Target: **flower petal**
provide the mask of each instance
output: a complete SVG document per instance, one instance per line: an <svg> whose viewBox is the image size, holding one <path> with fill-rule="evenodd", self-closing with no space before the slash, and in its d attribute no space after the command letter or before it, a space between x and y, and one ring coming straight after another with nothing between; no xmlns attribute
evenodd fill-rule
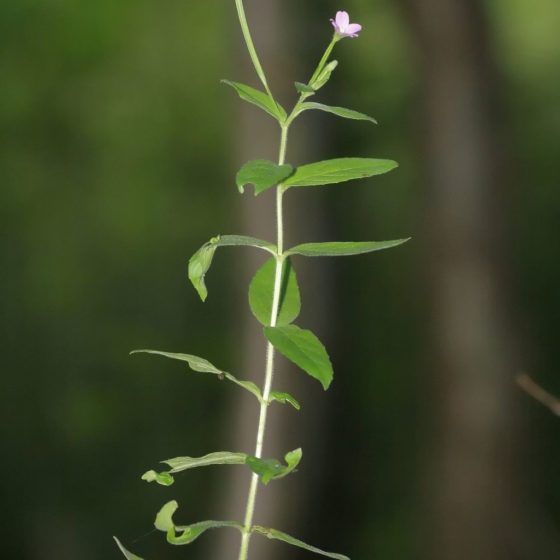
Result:
<svg viewBox="0 0 560 560"><path fill-rule="evenodd" d="M338 11L336 15L336 20L335 20L339 30L341 33L345 33L350 21L348 12L344 11Z"/></svg>
<svg viewBox="0 0 560 560"><path fill-rule="evenodd" d="M349 24L345 30L345 34L353 37L357 37L359 32L362 30L362 26L360 24L352 23L353 24Z"/></svg>

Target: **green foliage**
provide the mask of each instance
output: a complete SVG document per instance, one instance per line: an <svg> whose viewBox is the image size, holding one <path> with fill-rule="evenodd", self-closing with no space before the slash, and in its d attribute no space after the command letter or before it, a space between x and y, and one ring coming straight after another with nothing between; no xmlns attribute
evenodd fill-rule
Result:
<svg viewBox="0 0 560 560"><path fill-rule="evenodd" d="M200 467L218 465L245 464L248 455L244 453L220 452L214 452L201 457L194 458L190 457L178 457L162 461L162 463L166 464L171 467L170 471L158 472L150 470L143 474L141 478L148 482L156 482L163 486L171 486L174 482L174 477L171 475L187 470Z"/></svg>
<svg viewBox="0 0 560 560"><path fill-rule="evenodd" d="M219 369L215 366L205 359L193 355L181 353L176 353L153 350L144 349L131 351L131 354L144 353L162 356L167 358L186 362L193 371L217 375L219 379L226 379L232 382L253 394L260 401L262 401L262 395L260 390L253 382L240 380L228 372Z"/></svg>
<svg viewBox="0 0 560 560"><path fill-rule="evenodd" d="M236 235L225 235L221 236L216 236L202 246L189 260L188 271L189 278L199 295L202 301L206 300L208 293L205 283L205 276L211 266L215 252L218 247L231 246L248 246L263 249L273 254L276 254L276 246L270 243L253 237Z"/></svg>
<svg viewBox="0 0 560 560"><path fill-rule="evenodd" d="M280 540L286 543L311 552L337 560L350 560L349 557L339 554L327 552L305 543L289 535L278 530L259 526L253 526L252 531L263 535L270 539Z"/></svg>
<svg viewBox="0 0 560 560"><path fill-rule="evenodd" d="M249 299L250 307L254 315L261 324L267 326L271 324L273 292L274 292L276 267L276 259L270 258L257 272L251 282L249 289ZM298 317L301 307L300 292L295 272L288 258L283 262L279 301L279 308L276 325L288 325Z"/></svg>
<svg viewBox="0 0 560 560"><path fill-rule="evenodd" d="M285 255L300 255L310 257L324 257L347 256L358 255L391 248L398 246L410 240L410 238L405 239L377 242L334 242L312 243L300 244L286 251Z"/></svg>
<svg viewBox="0 0 560 560"><path fill-rule="evenodd" d="M306 94L313 95L315 94L315 90L310 86L306 84L299 82L295 82L294 85L297 92L301 94Z"/></svg>
<svg viewBox="0 0 560 560"><path fill-rule="evenodd" d="M178 503L174 500L167 503L161 508L156 517L154 524L156 529L166 533L167 540L170 544L177 545L181 545L190 544L205 532L210 529L228 527L242 530L242 526L236 522L226 521L214 521L212 520L200 522L186 526L176 526L173 520L173 516L178 508Z"/></svg>
<svg viewBox="0 0 560 560"><path fill-rule="evenodd" d="M236 177L236 182L240 193L244 193L244 187L248 184L253 184L255 188L255 196L274 186L278 185L285 179L291 175L293 171L293 167L289 164L279 165L266 160L254 160L247 163L241 168Z"/></svg>
<svg viewBox="0 0 560 560"><path fill-rule="evenodd" d="M307 102L301 104L299 113L309 110L317 110L330 113L347 119L367 121L378 124L374 118L360 112L342 107L324 105L320 103Z"/></svg>
<svg viewBox="0 0 560 560"><path fill-rule="evenodd" d="M311 331L302 329L295 325L289 325L278 327L265 327L264 331L266 336L273 346L288 359L297 365L312 377L318 380L322 385L326 391L331 384L333 377L333 371L331 362L324 346L319 340Z"/></svg>
<svg viewBox="0 0 560 560"><path fill-rule="evenodd" d="M270 395L270 401L272 402L276 401L282 404L289 404L299 411L301 407L300 403L291 395L285 392L272 391Z"/></svg>
<svg viewBox="0 0 560 560"><path fill-rule="evenodd" d="M327 64L326 64L324 68L318 75L315 79L311 81L310 86L314 91L317 91L323 87L330 79L332 74L338 65L338 61L334 60Z"/></svg>
<svg viewBox="0 0 560 560"><path fill-rule="evenodd" d="M263 459L252 456L247 456L246 463L252 471L258 475L262 483L266 485L272 480L283 478L292 472L300 462L302 457L302 450L299 448L286 454L285 456L286 466L276 459Z"/></svg>
<svg viewBox="0 0 560 560"><path fill-rule="evenodd" d="M122 544L117 537L113 537L118 547L121 551L127 560L143 560L143 559L127 550Z"/></svg>
<svg viewBox="0 0 560 560"><path fill-rule="evenodd" d="M240 98L258 107L276 119L279 123L283 123L286 120L287 116L286 112L281 105L267 94L252 87L244 84L227 80L222 80L222 82L234 88Z"/></svg>
<svg viewBox="0 0 560 560"><path fill-rule="evenodd" d="M316 186L320 186L344 182L357 179L361 179L383 174L395 169L398 165L395 161L389 160L366 158L338 158L305 165L298 167L292 175L283 183L285 188L293 187Z"/></svg>

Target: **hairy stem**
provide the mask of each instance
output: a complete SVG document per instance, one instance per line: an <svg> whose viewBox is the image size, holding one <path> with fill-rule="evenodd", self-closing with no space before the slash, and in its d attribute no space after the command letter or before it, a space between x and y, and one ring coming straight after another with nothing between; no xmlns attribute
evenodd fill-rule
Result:
<svg viewBox="0 0 560 560"><path fill-rule="evenodd" d="M277 250L275 276L270 324L273 328L276 324L279 310L284 257L283 256L283 186L278 186L276 192L277 232ZM275 350L271 343L267 343L266 355L265 378L263 392L263 399L261 404L254 457L262 458L264 438L266 427L268 409L274 374L274 364ZM259 478L257 474L253 473L249 489L239 556L239 560L247 560L257 494ZM286 155L288 132L288 127L283 125L282 130L279 155L279 165L284 164Z"/></svg>

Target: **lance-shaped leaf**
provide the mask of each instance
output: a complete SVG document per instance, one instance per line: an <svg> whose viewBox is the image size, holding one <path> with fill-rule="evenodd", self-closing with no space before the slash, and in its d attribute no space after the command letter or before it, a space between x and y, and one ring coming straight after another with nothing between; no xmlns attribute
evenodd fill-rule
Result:
<svg viewBox="0 0 560 560"><path fill-rule="evenodd" d="M262 403L262 395L260 390L253 382L240 380L231 374L218 368L207 360L193 355L181 353L176 353L161 351L146 349L139 349L131 352L130 354L144 353L156 355L184 362L186 362L191 369L196 372L209 373L216 375L220 379L226 379L245 389L254 395Z"/></svg>
<svg viewBox="0 0 560 560"><path fill-rule="evenodd" d="M203 302L206 300L208 294L205 282L205 276L211 265L215 252L218 247L231 246L249 246L259 248L276 255L277 249L275 245L259 239L247 236L233 235L225 235L221 236L216 236L202 246L189 260L188 271L189 278Z"/></svg>
<svg viewBox="0 0 560 560"><path fill-rule="evenodd" d="M244 193L244 187L249 184L253 184L255 188L255 196L280 183L293 173L293 168L290 164L279 165L273 162L266 160L252 160L244 165L237 174L236 179L236 183L240 193Z"/></svg>
<svg viewBox="0 0 560 560"><path fill-rule="evenodd" d="M246 464L247 454L243 453L221 452L214 452L201 457L178 457L162 461L162 463L166 464L172 469L162 472L157 472L153 470L148 471L142 475L142 480L149 482L154 481L163 486L170 486L174 481L173 474L187 470L200 467L216 465L233 464Z"/></svg>
<svg viewBox="0 0 560 560"><path fill-rule="evenodd" d="M389 160L366 158L339 158L305 165L298 167L292 175L284 181L283 185L287 188L291 187L316 186L339 183L357 179L366 178L386 173L394 169L399 165L395 161Z"/></svg>
<svg viewBox="0 0 560 560"><path fill-rule="evenodd" d="M325 348L319 340L311 331L302 329L294 325L288 325L277 327L265 327L264 331L267 338L276 349L291 361L297 365L312 377L318 380L326 391L333 379L333 368Z"/></svg>
<svg viewBox="0 0 560 560"><path fill-rule="evenodd" d="M276 259L270 258L257 272L251 282L249 289L249 301L252 312L259 322L266 326L271 324L272 307L276 268ZM287 259L283 262L282 277L278 315L276 325L287 325L296 319L299 314L301 307L300 293L295 272L289 260Z"/></svg>
<svg viewBox="0 0 560 560"><path fill-rule="evenodd" d="M292 405L295 409L299 411L301 407L300 403L291 395L289 393L283 392L272 391L270 394L270 402L274 402L274 401L278 402L282 404L288 404Z"/></svg>
<svg viewBox="0 0 560 560"><path fill-rule="evenodd" d="M244 84L227 80L222 80L223 83L232 87L238 94L240 98L258 107L282 123L286 120L287 116L286 112L283 107L266 93Z"/></svg>
<svg viewBox="0 0 560 560"><path fill-rule="evenodd" d="M308 102L301 104L298 114L307 110L317 110L333 114L343 118L354 120L368 121L377 124L377 121L373 118L363 113L342 107L325 105L320 103Z"/></svg>
<svg viewBox="0 0 560 560"><path fill-rule="evenodd" d="M143 560L142 558L132 553L125 548L122 544L117 537L113 537L117 545L127 560Z"/></svg>
<svg viewBox="0 0 560 560"><path fill-rule="evenodd" d="M411 238L401 239L388 241L374 242L336 242L314 243L307 243L295 246L284 253L290 255L301 255L309 257L326 257L347 256L363 254L395 247L405 243Z"/></svg>
<svg viewBox="0 0 560 560"><path fill-rule="evenodd" d="M226 527L236 528L241 531L243 529L241 525L235 522L227 521L214 521L212 520L200 522L186 526L176 526L173 520L173 516L178 507L178 503L174 500L165 504L158 513L154 524L157 530L161 531L166 533L168 543L175 545L180 545L189 544L195 540L202 534L210 529Z"/></svg>
<svg viewBox="0 0 560 560"><path fill-rule="evenodd" d="M299 448L286 454L285 459L287 465L284 465L276 459L263 459L252 456L247 456L246 463L250 469L259 476L262 483L266 485L273 479L279 479L284 477L291 473L297 466L301 460L303 451Z"/></svg>
<svg viewBox="0 0 560 560"><path fill-rule="evenodd" d="M252 526L252 532L259 533L270 539L280 540L286 543L326 557L338 560L350 560L350 558L344 555L325 551L305 543L300 540L280 531L274 529L257 526Z"/></svg>

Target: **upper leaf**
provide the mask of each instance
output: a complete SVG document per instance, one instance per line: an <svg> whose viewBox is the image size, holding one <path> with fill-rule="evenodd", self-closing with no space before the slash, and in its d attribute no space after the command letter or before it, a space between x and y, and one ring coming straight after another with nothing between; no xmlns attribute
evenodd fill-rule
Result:
<svg viewBox="0 0 560 560"><path fill-rule="evenodd" d="M298 114L307 110L319 110L325 112L331 113L338 116L349 119L356 120L369 121L377 125L377 121L372 117L360 112L342 107L324 105L320 103L307 102L302 104L301 105Z"/></svg>
<svg viewBox="0 0 560 560"><path fill-rule="evenodd" d="M174 353L154 350L143 349L131 351L131 354L141 353L145 353L157 355L176 360L186 362L193 371L205 373L210 373L216 375L221 379L225 378L255 395L260 402L262 402L262 395L260 390L254 382L248 381L240 380L228 372L219 369L208 361L197 356L181 353Z"/></svg>
<svg viewBox="0 0 560 560"><path fill-rule="evenodd" d="M278 165L273 162L266 160L254 160L248 162L241 168L236 177L237 186L240 192L244 193L244 187L248 184L253 184L255 187L255 196L280 183L293 173L293 168L290 164Z"/></svg>
<svg viewBox="0 0 560 560"><path fill-rule="evenodd" d="M247 236L235 235L222 235L213 238L202 246L189 260L188 271L188 275L190 280L197 291L202 301L206 300L208 293L205 283L205 276L211 265L215 252L218 247L229 246L250 246L263 249L275 255L277 250L275 245L266 241Z"/></svg>
<svg viewBox="0 0 560 560"><path fill-rule="evenodd" d="M142 558L132 553L125 548L122 544L117 537L113 537L117 545L127 560L143 560Z"/></svg>
<svg viewBox="0 0 560 560"><path fill-rule="evenodd" d="M186 526L176 526L173 520L173 516L178 507L178 503L174 500L165 504L158 513L154 524L157 530L167 533L167 540L170 544L179 545L189 544L199 537L203 533L209 529L224 527L230 527L242 530L241 525L235 522L225 521L205 521Z"/></svg>
<svg viewBox="0 0 560 560"><path fill-rule="evenodd" d="M286 112L280 104L270 97L267 93L263 92L244 84L227 80L222 80L222 82L234 88L240 97L242 99L257 106L272 116L281 123L282 123L286 120L287 116Z"/></svg>
<svg viewBox="0 0 560 560"><path fill-rule="evenodd" d="M362 254L390 248L398 246L410 240L410 238L402 239L388 241L374 242L337 242L307 243L298 245L288 250L285 254L290 255L301 255L309 257L324 257L347 256Z"/></svg>
<svg viewBox="0 0 560 560"><path fill-rule="evenodd" d="M259 322L266 326L271 325L272 305L276 266L276 259L270 258L257 272L251 282L249 289L249 301L252 312ZM300 293L295 272L287 258L283 265L278 317L276 323L278 325L287 325L298 317L301 307Z"/></svg>
<svg viewBox="0 0 560 560"><path fill-rule="evenodd" d="M252 532L259 533L271 539L280 540L294 546L337 560L350 560L350 558L344 555L335 553L327 552L305 543L287 534L280 531L255 525L252 528Z"/></svg>
<svg viewBox="0 0 560 560"><path fill-rule="evenodd" d="M292 175L282 183L286 187L318 186L343 182L357 179L366 178L386 173L396 168L398 164L391 160L387 160L367 158L339 158L305 165L298 167Z"/></svg>
<svg viewBox="0 0 560 560"><path fill-rule="evenodd" d="M333 378L333 371L331 362L324 346L319 340L311 331L302 329L294 325L277 327L265 327L264 331L267 338L276 349L311 376L320 381L324 389L327 390Z"/></svg>
<svg viewBox="0 0 560 560"><path fill-rule="evenodd" d="M258 474L263 484L267 485L271 480L283 478L292 472L297 466L301 460L303 451L299 448L286 454L285 459L287 465L284 465L276 459L265 459L249 456L246 459L246 463L252 471Z"/></svg>

